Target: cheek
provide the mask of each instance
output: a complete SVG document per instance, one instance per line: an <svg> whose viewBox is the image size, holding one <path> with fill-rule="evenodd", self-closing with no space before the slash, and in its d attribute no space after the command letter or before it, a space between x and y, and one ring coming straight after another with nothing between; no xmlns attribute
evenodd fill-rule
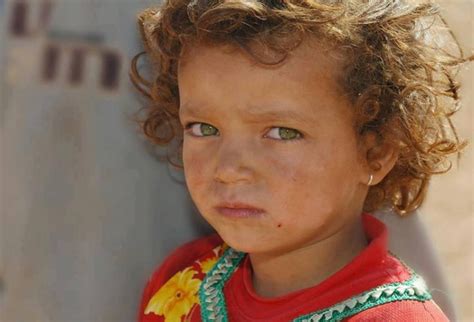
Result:
<svg viewBox="0 0 474 322"><path fill-rule="evenodd" d="M275 181L272 185L279 189L284 190L290 193L295 189L303 192L307 186L319 187L319 182L325 179L327 166L329 159L325 157L321 157L311 151L302 149L289 155L267 156L268 161L266 170L271 181ZM318 191L314 191L314 193L318 193Z"/></svg>
<svg viewBox="0 0 474 322"><path fill-rule="evenodd" d="M341 199L344 194L341 190L341 182L347 174L346 170L342 171L341 167L334 159L334 154L329 153L321 154L314 151L304 152L299 151L298 158L292 156L275 158L269 157L269 161L267 169L268 173L270 192L278 208L276 210L285 226L290 225L298 225L309 217L314 218L324 218L335 212L340 205Z"/></svg>
<svg viewBox="0 0 474 322"><path fill-rule="evenodd" d="M187 185L189 190L192 195L197 195L200 187L204 185L206 181L206 165L209 165L210 160L206 158L206 155L188 146L184 142L183 149L183 161L185 177Z"/></svg>
<svg viewBox="0 0 474 322"><path fill-rule="evenodd" d="M290 211L303 201L318 193L317 188L315 191L315 183L323 171L318 165L311 165L304 153L299 152L296 159L293 154L290 155L268 156L267 166L264 170L267 172L268 184L267 186L273 199L278 202L279 206Z"/></svg>

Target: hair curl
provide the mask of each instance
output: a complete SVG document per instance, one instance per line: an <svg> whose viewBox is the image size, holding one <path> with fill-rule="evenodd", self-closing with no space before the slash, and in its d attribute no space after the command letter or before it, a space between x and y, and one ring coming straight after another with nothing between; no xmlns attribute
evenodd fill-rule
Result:
<svg viewBox="0 0 474 322"><path fill-rule="evenodd" d="M395 145L400 149L399 157L394 167L380 183L370 187L364 206L364 211L374 211L387 204L401 215L408 213L420 206L424 198L432 175L446 172L451 168L450 155L460 152L467 142L459 139L450 117L459 109L459 84L454 77L462 63L473 60L473 56L465 57L453 34L440 14L439 6L432 3L410 3L398 0L167 0L158 8L149 8L139 14L138 23L145 50L134 57L130 73L132 82L140 92L148 98L146 113L145 119L136 119L147 138L157 145L166 145L181 135L182 129L178 121L179 99L177 76L177 66L184 45L200 42L211 44L234 44L262 63L270 65L284 61L289 52L299 46L306 36L313 36L344 51L347 58L347 65L342 85L352 102L357 115L355 125L359 134L373 130L380 139ZM153 65L153 81L146 80L138 73L138 58L147 53ZM250 47L252 43L260 44L283 57L277 62L266 62ZM441 45L436 41L443 33L448 36ZM451 45L456 52L448 51L446 45Z"/></svg>

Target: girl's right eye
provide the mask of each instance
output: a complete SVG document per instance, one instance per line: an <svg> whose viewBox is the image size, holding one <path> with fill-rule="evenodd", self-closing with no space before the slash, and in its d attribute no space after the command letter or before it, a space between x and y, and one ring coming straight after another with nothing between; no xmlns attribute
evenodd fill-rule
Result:
<svg viewBox="0 0 474 322"><path fill-rule="evenodd" d="M185 125L185 131L187 132L191 132L191 135L199 137L206 136L218 135L218 129L211 125L206 123L196 122L192 122Z"/></svg>

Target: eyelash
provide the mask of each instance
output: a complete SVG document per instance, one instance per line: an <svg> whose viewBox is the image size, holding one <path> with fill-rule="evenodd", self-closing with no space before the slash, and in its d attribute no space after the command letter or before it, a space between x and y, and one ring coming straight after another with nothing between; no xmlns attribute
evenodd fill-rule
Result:
<svg viewBox="0 0 474 322"><path fill-rule="evenodd" d="M303 138L303 134L299 131L295 129L286 127L278 126L274 126L269 129L279 128L283 128L286 129L293 130L297 133L297 137L293 139L277 139L269 138L276 141L281 141L287 143L287 142L291 142L299 140ZM211 125L207 123L201 122L190 122L185 124L184 128L185 132L190 132L192 126L196 124L204 124L209 125L216 129L219 134L218 129ZM192 134L190 134L191 136L196 137L206 137L205 135L199 136Z"/></svg>

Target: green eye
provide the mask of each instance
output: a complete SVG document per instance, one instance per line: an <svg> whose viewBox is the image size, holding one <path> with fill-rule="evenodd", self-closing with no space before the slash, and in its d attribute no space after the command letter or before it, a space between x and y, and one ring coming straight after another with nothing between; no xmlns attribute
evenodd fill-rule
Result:
<svg viewBox="0 0 474 322"><path fill-rule="evenodd" d="M292 140L297 139L301 137L301 133L298 131L294 129L282 127L273 127L268 133L274 135L268 135L270 138L278 140Z"/></svg>
<svg viewBox="0 0 474 322"><path fill-rule="evenodd" d="M295 130L293 129L283 128L279 128L279 133L280 137L281 137L286 140L293 139L297 138L299 133Z"/></svg>
<svg viewBox="0 0 474 322"><path fill-rule="evenodd" d="M191 132L193 136L201 137L202 136L207 136L218 135L218 130L214 127L211 125L206 123L194 122L195 123L190 123L185 126L185 129L190 131Z"/></svg>
<svg viewBox="0 0 474 322"><path fill-rule="evenodd" d="M217 129L209 124L201 123L200 128L200 129L204 136L214 135L217 134Z"/></svg>

